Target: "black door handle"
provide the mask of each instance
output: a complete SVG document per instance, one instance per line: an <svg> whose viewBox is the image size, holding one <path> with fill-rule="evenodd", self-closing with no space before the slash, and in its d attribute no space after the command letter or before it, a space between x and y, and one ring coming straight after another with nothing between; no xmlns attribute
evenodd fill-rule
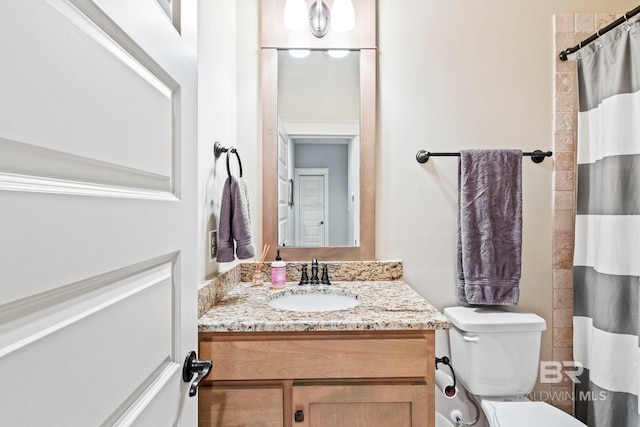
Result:
<svg viewBox="0 0 640 427"><path fill-rule="evenodd" d="M189 383L197 372L197 376L190 386L189 391L189 396L192 397L197 394L197 390L200 384L209 374L213 365L212 360L197 360L195 351L192 351L187 354L183 365L182 376L184 382Z"/></svg>

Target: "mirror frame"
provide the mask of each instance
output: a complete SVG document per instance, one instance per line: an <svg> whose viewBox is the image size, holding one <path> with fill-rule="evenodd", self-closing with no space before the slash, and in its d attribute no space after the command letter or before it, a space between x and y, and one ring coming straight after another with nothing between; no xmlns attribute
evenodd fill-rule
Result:
<svg viewBox="0 0 640 427"><path fill-rule="evenodd" d="M375 260L375 180L377 87L376 2L371 0L352 0L356 13L356 28L348 33L331 33L319 40L306 31L293 33L286 30L282 19L285 0L262 0L261 60L262 144L262 183L263 243L272 245L266 259L273 259L278 248L284 260L293 261L310 260L315 257L321 261L348 260ZM278 50L290 48L328 49L333 48L360 50L360 155L360 246L294 247L274 247L277 242L277 175L278 141L277 114ZM324 0L330 7L334 1Z"/></svg>

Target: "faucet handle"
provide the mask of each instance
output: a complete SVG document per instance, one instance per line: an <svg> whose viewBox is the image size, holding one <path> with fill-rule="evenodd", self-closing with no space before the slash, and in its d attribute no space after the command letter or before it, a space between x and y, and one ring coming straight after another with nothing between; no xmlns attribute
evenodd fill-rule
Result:
<svg viewBox="0 0 640 427"><path fill-rule="evenodd" d="M301 278L299 284L300 285L305 285L309 283L309 280L307 267L307 263L302 263L302 271Z"/></svg>
<svg viewBox="0 0 640 427"><path fill-rule="evenodd" d="M327 285L331 285L329 278L328 271L328 264L324 263L322 265L322 276L320 282L322 284Z"/></svg>
<svg viewBox="0 0 640 427"><path fill-rule="evenodd" d="M329 271L329 267L336 267L340 266L340 263L323 263L322 266L322 277L320 281L321 284L331 285L328 272Z"/></svg>

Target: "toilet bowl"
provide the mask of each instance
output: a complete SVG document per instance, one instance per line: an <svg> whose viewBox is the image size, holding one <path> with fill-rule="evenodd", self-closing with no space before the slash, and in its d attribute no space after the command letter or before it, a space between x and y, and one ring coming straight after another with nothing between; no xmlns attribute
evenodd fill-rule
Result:
<svg viewBox="0 0 640 427"><path fill-rule="evenodd" d="M546 321L535 314L515 310L508 307L492 307L446 307L443 312L453 325L449 332L451 352L451 361L459 381L475 398L480 405L491 427L587 427L583 423L547 403L527 400L526 396L532 391L536 381L538 372L541 332L546 329Z"/></svg>
<svg viewBox="0 0 640 427"><path fill-rule="evenodd" d="M480 398L480 405L491 427L509 427L513 426L524 427L586 427L583 423L566 413L544 402L536 401L499 401Z"/></svg>
<svg viewBox="0 0 640 427"><path fill-rule="evenodd" d="M435 421L435 427L454 427L454 426L445 416L438 412L436 412Z"/></svg>

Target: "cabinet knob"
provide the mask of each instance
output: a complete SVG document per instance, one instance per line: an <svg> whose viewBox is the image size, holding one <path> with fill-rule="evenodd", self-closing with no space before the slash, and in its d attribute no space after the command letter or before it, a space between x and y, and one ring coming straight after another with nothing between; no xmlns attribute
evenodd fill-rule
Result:
<svg viewBox="0 0 640 427"><path fill-rule="evenodd" d="M304 412L301 410L297 410L294 415L294 421L297 422L303 422L304 420Z"/></svg>

